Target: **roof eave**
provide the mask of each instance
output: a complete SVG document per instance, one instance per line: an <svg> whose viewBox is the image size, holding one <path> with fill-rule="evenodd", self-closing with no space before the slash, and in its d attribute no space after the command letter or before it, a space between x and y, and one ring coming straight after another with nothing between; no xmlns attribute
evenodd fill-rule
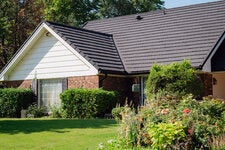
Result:
<svg viewBox="0 0 225 150"><path fill-rule="evenodd" d="M220 46L225 39L225 31L224 31L217 41L216 42L216 43L212 49L208 54L204 60L201 64L200 66L202 70L204 66L210 57L211 58L213 56Z"/></svg>
<svg viewBox="0 0 225 150"><path fill-rule="evenodd" d="M122 75L127 75L129 74L125 71L109 70L101 69L102 68L98 69L98 73L101 74L109 74Z"/></svg>

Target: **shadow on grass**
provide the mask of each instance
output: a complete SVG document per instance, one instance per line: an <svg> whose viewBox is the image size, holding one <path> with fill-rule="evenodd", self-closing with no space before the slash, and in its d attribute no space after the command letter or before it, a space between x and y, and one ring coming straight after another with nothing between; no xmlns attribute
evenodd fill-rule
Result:
<svg viewBox="0 0 225 150"><path fill-rule="evenodd" d="M28 134L38 132L48 131L53 132L62 133L69 132L69 129L75 129L96 128L94 129L103 128L108 128L112 127L116 125L116 123L114 120L98 119L89 119L85 120L75 119L0 119L0 135L1 133L8 134L14 134L23 133Z"/></svg>

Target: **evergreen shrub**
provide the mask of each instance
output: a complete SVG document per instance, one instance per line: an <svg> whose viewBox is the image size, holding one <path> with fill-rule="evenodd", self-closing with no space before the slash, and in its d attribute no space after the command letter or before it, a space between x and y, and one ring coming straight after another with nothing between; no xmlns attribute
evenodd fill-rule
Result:
<svg viewBox="0 0 225 150"><path fill-rule="evenodd" d="M175 95L181 97L189 94L193 94L194 97L197 98L201 96L203 88L203 86L202 82L197 74L197 71L193 68L192 67L190 62L186 60L185 60L181 62L176 62L166 65L164 65L154 64L151 68L146 85L146 93L148 97L148 99L152 99L153 97L159 93L165 93L165 95L170 94Z"/></svg>
<svg viewBox="0 0 225 150"><path fill-rule="evenodd" d="M108 91L101 89L84 89L80 88L78 89L71 89L67 90L60 95L61 101L62 109L64 112L64 117L69 118L84 118L103 117L106 113L111 113L112 108L116 106L117 100L117 93L112 91Z"/></svg>
<svg viewBox="0 0 225 150"><path fill-rule="evenodd" d="M5 89L0 89L0 117L8 117L6 118L20 117L22 108L23 109L27 109L29 105L33 102L34 102L34 95L32 91L33 90L28 89L12 88L3 88Z"/></svg>

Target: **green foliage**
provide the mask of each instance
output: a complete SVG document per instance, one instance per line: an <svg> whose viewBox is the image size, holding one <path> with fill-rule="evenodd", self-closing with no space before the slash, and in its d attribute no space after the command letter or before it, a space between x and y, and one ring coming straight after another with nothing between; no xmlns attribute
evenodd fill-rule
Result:
<svg viewBox="0 0 225 150"><path fill-rule="evenodd" d="M205 100L200 103L202 110L202 111L204 115L209 115L214 117L212 118L220 118L222 117L225 122L224 114L225 110L225 103L223 102L220 101L222 100L214 99L213 99L209 97L205 97L204 99Z"/></svg>
<svg viewBox="0 0 225 150"><path fill-rule="evenodd" d="M112 115L114 118L114 119L118 121L122 119L122 112L127 108L123 107L116 107L112 109Z"/></svg>
<svg viewBox="0 0 225 150"><path fill-rule="evenodd" d="M18 1L20 0L1 0L0 3L0 56L0 68L1 68L5 65L24 42L31 33L42 19L43 19L42 11L43 3L39 2L40 0Z"/></svg>
<svg viewBox="0 0 225 150"><path fill-rule="evenodd" d="M112 139L108 140L108 141L104 143L100 143L98 147L98 150L126 150L126 147L122 144L123 142L123 140L119 139Z"/></svg>
<svg viewBox="0 0 225 150"><path fill-rule="evenodd" d="M60 108L56 106L52 106L51 108L50 106L50 117L53 118L63 118L64 114L63 110Z"/></svg>
<svg viewBox="0 0 225 150"><path fill-rule="evenodd" d="M105 17L113 17L126 15L139 13L143 12L147 12L152 10L161 9L163 4L164 4L164 1L158 0L120 0L113 0L107 1L103 0L99 0L99 4L98 2L99 8L99 12L100 16Z"/></svg>
<svg viewBox="0 0 225 150"><path fill-rule="evenodd" d="M46 108L42 107L37 107L39 106L35 103L31 105L28 107L27 113L27 117L30 118L38 118L43 117L46 113L47 112Z"/></svg>
<svg viewBox="0 0 225 150"><path fill-rule="evenodd" d="M114 92L110 91L106 91L102 89L69 89L61 94L60 96L62 104L62 108L66 116L64 117L69 118L87 118L98 117L102 117L107 113L111 113L112 108L115 107L117 100L117 94Z"/></svg>
<svg viewBox="0 0 225 150"><path fill-rule="evenodd" d="M164 2L160 0L121 0L120 1L116 0L107 0L109 1L101 0L66 0L68 1L62 0L42 0L45 4L44 16L46 20L67 24L74 26L82 26L85 22L96 19L101 18L112 17L126 15L133 14L150 11L152 10L161 9Z"/></svg>
<svg viewBox="0 0 225 150"><path fill-rule="evenodd" d="M186 136L185 132L184 131L184 127L182 124L182 122L176 122L174 123L165 123L151 124L150 123L148 132L151 138L152 142L151 148L154 149L159 149L161 150L171 148L170 146L176 143L172 143L176 140L175 139L179 141L180 140Z"/></svg>
<svg viewBox="0 0 225 150"><path fill-rule="evenodd" d="M6 88L4 89L0 89L0 117L20 117L20 114L22 109L26 109L30 103L31 104L34 100L34 95L32 91L33 90L27 89Z"/></svg>
<svg viewBox="0 0 225 150"><path fill-rule="evenodd" d="M131 108L125 108L122 113L121 128L120 126L119 138L118 138L120 142L114 142L118 147L118 143L119 144L126 149L140 149L144 148L153 149L208 149L216 147L222 147L225 143L221 141L224 137L225 131L225 121L224 117L225 111L225 101L216 99L213 99L209 97L205 98L201 101L194 100L192 95L188 95L180 99L167 95L169 96L160 97L160 100L153 100L149 102L147 106L143 107L139 110L137 114L134 113Z"/></svg>
<svg viewBox="0 0 225 150"><path fill-rule="evenodd" d="M50 0L52 1L47 0L43 0L45 4L45 6L44 15L46 20L52 21L69 25L76 26L80 26L84 24L86 22L90 20L97 19L98 17L96 14L96 7L97 9L96 1L84 0Z"/></svg>
<svg viewBox="0 0 225 150"><path fill-rule="evenodd" d="M154 64L151 68L149 76L146 85L146 93L148 97L148 99L150 99L154 98L157 93L163 92L166 94L164 95L170 94L181 97L186 95L188 94L192 94L196 97L200 96L203 88L201 81L196 74L196 70L192 68L190 62L185 60L179 63L172 63L168 65L162 65Z"/></svg>

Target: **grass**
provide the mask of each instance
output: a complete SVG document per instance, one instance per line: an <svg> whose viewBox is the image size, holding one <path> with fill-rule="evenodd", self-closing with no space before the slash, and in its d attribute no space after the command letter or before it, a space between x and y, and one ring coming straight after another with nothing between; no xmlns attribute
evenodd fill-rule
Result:
<svg viewBox="0 0 225 150"><path fill-rule="evenodd" d="M28 149L37 150L69 150L73 149L80 150L93 150L97 149L99 143L104 142L116 136L118 126L114 120L96 119L85 120L67 119L0 119L0 150L30 150Z"/></svg>

